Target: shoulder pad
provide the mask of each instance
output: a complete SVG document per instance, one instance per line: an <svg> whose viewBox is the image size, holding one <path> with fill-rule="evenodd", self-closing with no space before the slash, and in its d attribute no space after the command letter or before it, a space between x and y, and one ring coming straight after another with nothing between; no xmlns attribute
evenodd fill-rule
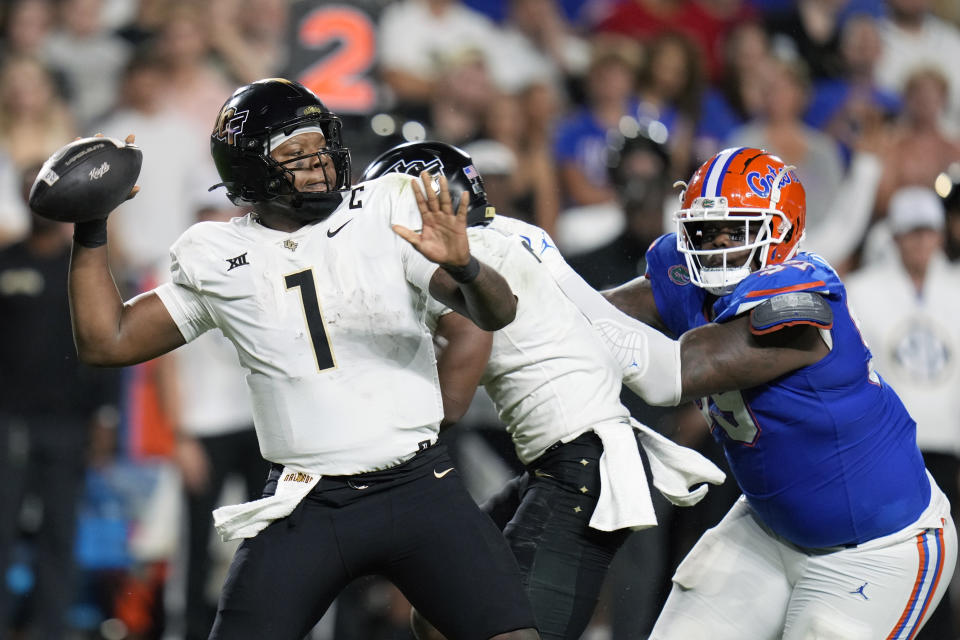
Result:
<svg viewBox="0 0 960 640"><path fill-rule="evenodd" d="M716 315L715 322L723 323L752 309L767 299L790 293L806 292L819 294L829 299L838 300L844 296L844 288L835 271L822 259L812 254L801 253L794 259L752 273L739 283L733 293L718 299L714 306Z"/></svg>
<svg viewBox="0 0 960 640"><path fill-rule="evenodd" d="M750 313L751 332L757 335L773 332L787 326L806 324L825 329L831 328L833 323L833 311L822 295L815 293L802 291L783 294L768 298L752 309Z"/></svg>

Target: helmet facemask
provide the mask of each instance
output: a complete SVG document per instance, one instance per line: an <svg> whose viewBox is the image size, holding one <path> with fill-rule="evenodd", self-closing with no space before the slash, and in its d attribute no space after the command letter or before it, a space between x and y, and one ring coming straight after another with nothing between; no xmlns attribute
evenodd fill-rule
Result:
<svg viewBox="0 0 960 640"><path fill-rule="evenodd" d="M349 149L342 147L339 118L329 113L304 116L284 123L280 127L268 128L253 135L239 137L237 144L245 165L250 169L240 184L241 188L228 194L231 200L238 205L254 203L255 209L262 212L276 212L297 220L310 222L323 219L335 210L343 201L343 192L351 187L351 167ZM323 133L327 147L279 162L270 155L275 149L294 136L312 132ZM295 186L295 172L316 166L324 167L323 175L326 183L323 191L300 191Z"/></svg>

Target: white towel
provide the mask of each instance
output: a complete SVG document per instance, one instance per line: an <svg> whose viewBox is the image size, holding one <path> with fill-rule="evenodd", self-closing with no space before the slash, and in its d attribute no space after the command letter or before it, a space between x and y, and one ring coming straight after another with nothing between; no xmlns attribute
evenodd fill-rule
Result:
<svg viewBox="0 0 960 640"><path fill-rule="evenodd" d="M601 425L594 428L602 442L604 451L600 459L601 490L597 505L589 523L592 528L607 531L629 528L639 530L655 526L657 522L634 430L639 431L639 440L648 458L654 485L671 503L680 506L693 506L707 494L708 486L703 483L721 484L725 479L725 473L698 452L675 443L632 418L630 424L616 423ZM693 485L700 485L691 491Z"/></svg>
<svg viewBox="0 0 960 640"><path fill-rule="evenodd" d="M724 472L697 451L679 445L646 426L631 418L632 426L638 431L640 443L646 453L650 466L654 484L664 497L677 506L692 506L701 500L708 491L707 483L719 485L723 483L726 477ZM691 491L690 487L700 485Z"/></svg>
<svg viewBox="0 0 960 640"><path fill-rule="evenodd" d="M589 523L592 528L604 531L613 531L626 528L638 530L655 526L657 522L641 457L633 430L628 422L616 422L597 426L593 429L601 439L603 451L599 462L601 485L598 501Z"/></svg>
<svg viewBox="0 0 960 640"><path fill-rule="evenodd" d="M319 481L320 474L300 471L285 466L278 479L276 491L274 495L249 502L221 507L213 512L215 526L223 541L239 538L251 538L275 520L288 516Z"/></svg>

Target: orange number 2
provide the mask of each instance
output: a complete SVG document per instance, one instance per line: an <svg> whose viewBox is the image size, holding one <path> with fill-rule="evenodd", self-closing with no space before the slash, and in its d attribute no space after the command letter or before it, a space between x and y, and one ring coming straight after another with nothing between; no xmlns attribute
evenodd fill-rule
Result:
<svg viewBox="0 0 960 640"><path fill-rule="evenodd" d="M315 63L304 70L299 79L301 83L315 92L332 111L345 113L369 113L375 105L376 91L373 83L367 75L373 66L376 52L374 24L366 14L356 9L340 5L317 9L306 16L298 29L298 39L305 48L330 50Z"/></svg>

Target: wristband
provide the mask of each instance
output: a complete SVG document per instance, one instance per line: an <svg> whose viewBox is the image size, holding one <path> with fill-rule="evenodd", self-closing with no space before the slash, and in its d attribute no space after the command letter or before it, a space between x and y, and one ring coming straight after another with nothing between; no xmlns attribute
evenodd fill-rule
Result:
<svg viewBox="0 0 960 640"><path fill-rule="evenodd" d="M89 248L95 248L105 245L107 241L107 218L103 218L75 223L74 237L74 241L84 247Z"/></svg>
<svg viewBox="0 0 960 640"><path fill-rule="evenodd" d="M473 282L478 277L480 270L480 263L475 257L471 255L467 264L461 267L457 267L448 265L441 265L444 270L457 282L461 284L467 284Z"/></svg>

